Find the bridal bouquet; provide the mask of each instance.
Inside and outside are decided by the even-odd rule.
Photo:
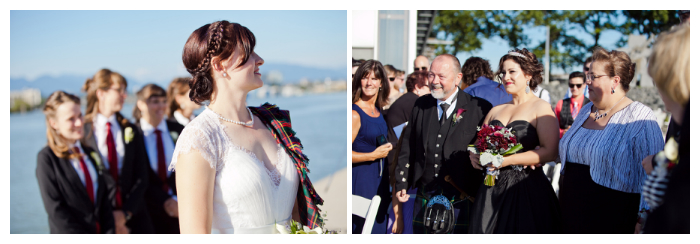
[[[511,128],[492,125],[485,125],[477,128],[478,131],[475,145],[469,145],[468,149],[471,153],[480,155],[479,161],[482,166],[488,167],[487,171],[487,175],[483,183],[488,186],[493,186],[499,174],[499,170],[505,155],[509,155],[515,153],[523,148],[521,144],[517,142],[516,136],[513,133]]]
[[[307,226],[305,226],[300,223],[290,219],[287,225],[282,225],[276,224],[277,231],[281,234],[337,234],[337,232],[335,231],[324,230],[322,227],[318,227],[311,229]]]

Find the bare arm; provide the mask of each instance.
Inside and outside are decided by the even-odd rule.
[[[392,147],[390,143],[385,144],[379,147],[374,151],[370,153],[363,153],[352,151],[352,163],[360,163],[369,161],[373,161],[379,158],[383,158],[387,156]],[[361,122],[360,115],[356,111],[352,111],[352,139],[351,144],[355,139],[361,126]]]
[[[558,126],[558,122],[554,113],[551,109],[550,105],[544,101],[537,104],[537,116],[535,120],[535,125],[540,143],[539,149],[531,150],[526,152],[520,153],[506,157],[503,162],[502,167],[510,165],[535,165],[556,160],[558,153],[559,135]]]
[[[216,172],[197,150],[192,150],[189,152],[178,156],[176,167],[177,175],[176,179],[179,210],[179,221],[181,233],[211,233],[211,228],[213,216],[213,196],[215,177]]]

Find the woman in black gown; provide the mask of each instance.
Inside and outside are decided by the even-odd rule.
[[[513,95],[513,101],[494,107],[485,118],[485,124],[511,127],[523,148],[519,153],[504,158],[499,175],[494,186],[480,185],[470,217],[469,233],[561,233],[561,216],[556,195],[541,167],[534,166],[555,159],[558,149],[558,123],[549,103],[535,96],[533,91],[542,80],[541,74],[543,67],[537,60],[536,56],[525,49],[521,50],[516,49],[503,56],[499,62],[500,80],[508,93]],[[479,164],[479,156],[471,154],[470,158],[473,166],[478,169],[483,169]]]

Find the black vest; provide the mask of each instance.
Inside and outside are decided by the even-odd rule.
[[[451,115],[456,112],[457,108],[456,107],[452,113],[446,115],[446,119],[443,125],[438,122],[431,123],[431,132],[436,131],[438,132],[430,135],[433,137],[428,138],[427,142],[425,160],[425,164],[422,177],[420,175],[420,181],[425,185],[427,185],[436,179],[440,179],[440,177],[444,177],[444,174],[440,174],[440,170],[443,166],[443,162],[445,157],[443,150],[446,139],[449,132],[452,127],[453,123]]]
[[[571,98],[568,98],[563,100],[562,104],[562,108],[560,114],[560,119],[559,124],[561,129],[566,129],[568,126],[573,124],[574,120],[572,115],[571,112],[570,106],[571,102]],[[591,101],[588,98],[584,97],[584,100],[582,106],[586,104]]]

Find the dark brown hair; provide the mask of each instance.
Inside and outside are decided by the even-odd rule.
[[[507,54],[502,57],[499,62],[499,74],[505,73],[503,65],[506,60],[512,60],[520,65],[522,71],[526,74],[532,76],[529,86],[533,91],[543,80],[542,73],[544,69],[542,64],[538,60],[535,54],[529,51],[525,48],[521,49],[515,49],[508,52],[513,52],[518,53],[523,55],[526,57],[523,57]]]
[[[61,91],[54,91],[47,99],[44,106],[43,111],[46,118],[47,134],[47,143],[49,147],[58,158],[77,158],[80,156],[79,152],[72,151],[71,145],[68,145],[65,138],[61,135],[53,128],[50,125],[49,119],[56,119],[56,111],[59,106],[67,102],[72,102],[80,106],[80,100],[77,96]]]
[[[352,103],[359,101],[362,95],[362,89],[361,80],[365,77],[369,76],[373,72],[375,76],[381,80],[381,88],[374,106],[381,108],[387,104],[390,89],[388,79],[383,66],[380,61],[374,60],[367,60],[361,64],[357,70],[355,75],[352,81],[352,99],[353,97]]]
[[[471,57],[467,59],[462,67],[461,71],[463,75],[462,79],[461,90],[476,83],[478,78],[483,76],[491,80],[494,80],[493,72],[488,61],[479,57]]]
[[[144,86],[136,93],[137,99],[139,101],[145,102],[152,97],[167,97],[167,94],[165,90],[159,86],[155,84],[151,83]],[[139,108],[135,104],[132,114],[135,122],[138,123],[142,116],[142,113]]]
[[[569,76],[569,80],[571,80],[573,78],[582,78],[584,81],[585,83],[585,75],[584,73],[579,71],[574,71],[576,72],[572,72]]]
[[[626,53],[619,51],[614,50],[608,51],[603,48],[598,47],[594,51],[592,57],[593,62],[600,62],[604,64],[603,68],[606,74],[611,78],[615,76],[620,77],[620,83],[624,91],[628,92],[630,83],[634,77],[636,64],[632,62],[630,58]]]
[[[235,67],[239,67],[246,63],[253,51],[256,43],[255,37],[249,29],[237,23],[231,23],[227,21],[218,21],[213,23],[204,25],[193,32],[188,39],[184,47],[182,57],[184,65],[187,70],[193,77],[189,84],[190,90],[189,96],[192,101],[200,105],[206,100],[210,100],[213,90],[214,82],[211,72],[211,61],[215,57],[225,60],[229,59],[236,49],[241,50],[242,55],[241,62]]]
[[[406,82],[406,88],[408,92],[412,92],[415,88],[415,84],[419,82],[425,82],[427,79],[428,74],[427,71],[419,71],[412,73],[407,77]]]
[[[127,80],[120,74],[107,69],[101,69],[91,78],[87,79],[82,88],[83,92],[87,93],[87,105],[84,119],[86,123],[91,122],[99,111],[99,103],[97,95],[97,88],[106,91],[114,84],[118,82],[125,90],[127,86]],[[118,111],[117,114],[117,119],[123,126],[127,124],[128,120],[122,116]]]
[[[190,90],[189,85],[191,78],[189,77],[179,77],[181,78],[176,78],[169,84],[167,93],[168,101],[168,106],[166,111],[166,115],[170,118],[174,118],[174,112],[180,108],[180,104],[176,101],[175,96],[178,95],[184,95]]]

